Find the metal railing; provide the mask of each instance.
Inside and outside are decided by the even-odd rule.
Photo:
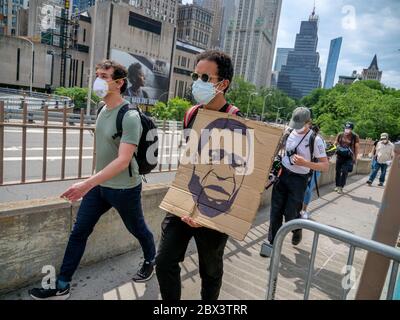
[[[312,246],[304,294],[304,300],[308,300],[314,271],[314,266],[318,245],[319,236],[322,235],[329,237],[350,245],[347,265],[350,269],[353,265],[354,257],[356,248],[360,248],[377,254],[387,258],[393,262],[386,299],[392,300],[399,268],[400,256],[400,250],[395,248],[375,241],[362,238],[345,231],[311,221],[307,220],[295,219],[283,225],[278,232],[274,241],[274,245],[270,265],[270,269],[269,282],[266,297],[269,300],[274,300],[277,286],[279,267],[283,244],[285,237],[294,230],[301,229],[306,229],[314,232],[314,236]],[[343,289],[342,298],[345,301],[350,290],[351,289]]]
[[[94,137],[95,127],[95,116],[86,117],[84,109],[81,109],[79,114],[68,114],[66,105],[58,112],[51,112],[46,104],[42,111],[28,110],[27,103],[23,104],[22,110],[5,110],[4,101],[0,101],[0,185],[12,185],[56,181],[83,179],[92,175],[95,169],[95,141]],[[153,172],[169,172],[177,170],[182,149],[185,144],[183,140],[182,122],[162,120],[164,121],[156,121],[159,137],[159,164]],[[69,162],[67,171],[66,169],[67,160],[71,159],[67,145],[68,134],[79,131],[78,156],[73,158],[77,158],[78,162],[76,168]],[[29,157],[30,151],[27,147],[29,135],[32,129],[40,129],[41,139],[41,147],[35,148],[35,152],[41,151],[41,156]],[[17,149],[21,149],[21,157],[5,157],[5,152],[14,152],[4,146],[11,141],[5,141],[6,137],[13,140],[15,145],[15,129],[18,136],[21,135],[21,139]],[[52,168],[53,172],[49,174],[48,166],[49,158],[48,154],[51,149],[61,149],[61,157],[56,157],[60,162],[59,168]],[[36,161],[41,160],[42,174],[36,173],[27,177],[27,160],[32,160],[32,157]],[[83,156],[85,132],[89,132],[94,138],[88,142],[92,145],[84,149],[94,149],[91,155]],[[51,141],[57,148],[49,148],[49,138],[56,131],[62,134],[61,141]],[[13,168],[11,174],[9,168],[5,168],[5,160],[16,161],[20,169]],[[86,161],[86,171],[82,169],[84,160]],[[89,170],[87,161],[91,161],[91,169]],[[12,177],[5,179],[5,173]],[[37,171],[37,165],[34,170]]]

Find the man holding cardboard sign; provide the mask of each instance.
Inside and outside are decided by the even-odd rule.
[[[196,69],[194,75],[193,95],[201,105],[190,108],[184,117],[184,129],[191,129],[185,156],[181,160],[179,169],[174,182],[160,206],[169,213],[163,221],[161,242],[156,260],[156,271],[163,300],[177,300],[181,298],[180,264],[184,259],[189,240],[194,237],[198,250],[200,274],[202,281],[201,297],[205,300],[217,300],[222,283],[224,249],[229,235],[242,241],[249,230],[257,212],[262,193],[265,187],[273,156],[281,136],[282,130],[268,127],[261,123],[241,119],[238,109],[226,103],[224,95],[229,86],[233,76],[233,67],[230,57],[219,51],[208,51],[198,56]]]

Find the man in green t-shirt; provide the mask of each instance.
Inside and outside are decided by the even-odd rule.
[[[141,194],[142,186],[137,163],[134,157],[142,132],[142,127],[139,113],[134,110],[127,111],[123,119],[122,126],[123,130],[121,139],[113,137],[117,131],[116,120],[119,110],[129,102],[121,98],[127,87],[127,69],[114,61],[106,60],[96,66],[96,74],[97,78],[93,86],[94,92],[103,100],[105,104],[98,116],[96,127],[96,174],[84,181],[73,185],[61,196],[72,202],[83,199],[67,246],[60,272],[54,289],[35,288],[29,291],[30,295],[35,299],[65,300],[70,296],[70,283],[83,255],[87,240],[101,216],[113,207],[118,211],[128,231],[139,240],[144,254],[144,263],[132,280],[136,282],[144,282],[150,279],[154,273],[154,263],[156,251],[153,235],[147,226],[144,219],[141,201]],[[131,165],[131,175],[128,169]]]

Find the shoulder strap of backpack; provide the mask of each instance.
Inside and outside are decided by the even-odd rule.
[[[184,118],[184,128],[188,128],[187,127],[189,124],[195,113],[202,105],[197,105],[193,106],[186,111]]]
[[[238,107],[237,109],[237,107],[230,104],[228,107],[226,112],[231,115],[235,115],[240,111]]]
[[[102,111],[106,104],[102,101],[100,101],[98,105],[97,113],[97,117],[98,117],[101,111]]]
[[[123,131],[123,119],[125,115],[129,110],[133,109],[134,108],[130,106],[132,105],[126,104],[119,110],[116,119],[116,125],[117,131],[112,138],[115,140],[116,139],[119,137],[122,137]]]
[[[316,158],[315,160],[314,153],[315,143],[317,135],[315,132],[315,131],[312,130],[312,133],[310,137],[309,144],[311,159],[312,162],[315,162]]]

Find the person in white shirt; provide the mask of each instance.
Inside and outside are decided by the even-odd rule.
[[[310,176],[311,170],[316,171],[325,172],[329,170],[329,165],[325,150],[325,146],[323,140],[310,129],[311,123],[311,113],[309,109],[304,107],[300,107],[294,110],[289,126],[292,130],[287,139],[285,145],[285,155],[282,161],[282,172],[273,188],[271,201],[270,224],[268,238],[269,244],[264,243],[260,255],[264,257],[269,257],[272,253],[272,248],[275,236],[282,225],[284,216],[286,222],[296,219],[301,217],[300,213],[302,209],[304,196]],[[292,242],[293,245],[298,245],[302,239],[302,229],[293,231]]]
[[[394,146],[389,140],[389,135],[386,133],[382,133],[380,140],[375,147],[374,152],[374,157],[372,165],[372,171],[368,181],[367,182],[368,185],[371,186],[377,175],[380,169],[381,173],[378,186],[383,186],[385,182],[385,179],[388,166],[392,160],[394,156]]]

